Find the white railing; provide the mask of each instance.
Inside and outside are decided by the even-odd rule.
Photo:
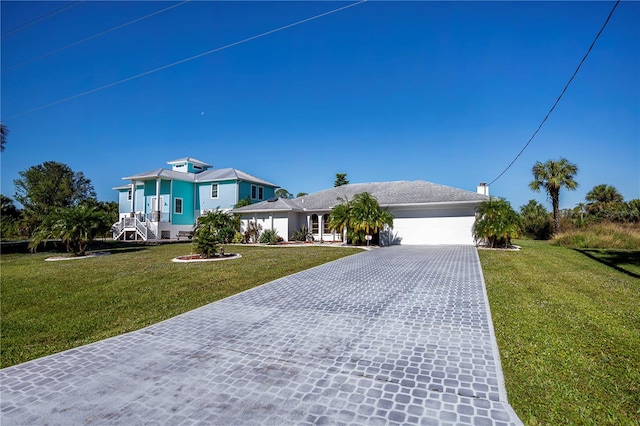
[[[127,231],[135,231],[145,242],[149,239],[155,239],[157,234],[157,227],[150,221],[143,221],[138,218],[138,215],[135,216],[122,218],[120,222],[116,223],[112,226],[112,233],[113,239],[118,239]]]

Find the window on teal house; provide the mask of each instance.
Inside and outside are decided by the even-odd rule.
[[[251,185],[251,199],[256,199],[257,197],[256,198],[257,193],[257,189],[256,185]]]
[[[174,213],[177,214],[182,214],[183,212],[183,199],[181,198],[175,198],[174,203]]]
[[[131,200],[132,198],[132,191],[133,190],[129,189],[127,195],[127,200]]]
[[[259,188],[258,186],[258,199],[263,200],[264,198],[264,189],[261,185]]]
[[[213,183],[211,187],[211,198],[218,198],[218,185],[217,183]]]

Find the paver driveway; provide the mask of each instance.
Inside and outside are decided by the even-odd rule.
[[[474,247],[407,247],[400,246],[364,252],[287,277],[144,329],[6,369],[0,370],[1,425],[16,424],[202,424],[233,425],[264,424],[458,424],[493,425],[522,424],[508,405],[478,257]]]

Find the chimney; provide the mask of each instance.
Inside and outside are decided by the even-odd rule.
[[[477,193],[480,194],[484,195],[489,196],[489,187],[485,182],[481,182],[477,187]]]

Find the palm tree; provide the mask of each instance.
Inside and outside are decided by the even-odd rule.
[[[483,239],[488,242],[489,247],[493,248],[502,245],[508,248],[511,244],[511,239],[517,237],[520,223],[520,219],[517,213],[514,211],[509,202],[501,198],[491,198],[490,200],[482,202],[478,207],[477,212],[477,217],[472,228],[473,235],[476,240]]]
[[[0,151],[4,151],[5,148],[6,138],[8,134],[8,129],[4,124],[0,122]]]
[[[552,202],[553,209],[554,229],[556,233],[560,233],[559,202],[559,195],[560,189],[564,187],[569,190],[574,190],[578,187],[578,183],[573,179],[578,171],[577,165],[570,163],[565,157],[557,161],[549,160],[545,163],[538,162],[533,166],[532,171],[534,179],[529,185],[532,190],[538,192],[544,188]]]
[[[393,226],[393,216],[388,212],[381,208],[376,198],[369,193],[364,192],[355,195],[353,201],[351,219],[352,225],[355,231],[364,231],[366,235],[374,234],[386,224]]]
[[[31,238],[29,246],[35,252],[40,242],[49,240],[51,238],[59,238],[64,243],[68,250],[79,256],[85,255],[86,249],[96,237],[104,234],[109,228],[111,224],[108,214],[94,206],[89,206],[85,204],[61,208],[56,209],[45,218],[39,227],[35,235]]]
[[[332,209],[329,216],[329,221],[328,223],[330,228],[339,231],[342,239],[344,229],[350,229],[351,211],[352,208],[350,200],[345,196],[344,198],[338,197],[341,202]]]
[[[595,186],[592,190],[588,192],[585,198],[587,202],[588,201],[592,203],[599,203],[604,205],[608,205],[612,203],[623,202],[624,198],[616,188],[610,185],[605,184],[601,184]]]

